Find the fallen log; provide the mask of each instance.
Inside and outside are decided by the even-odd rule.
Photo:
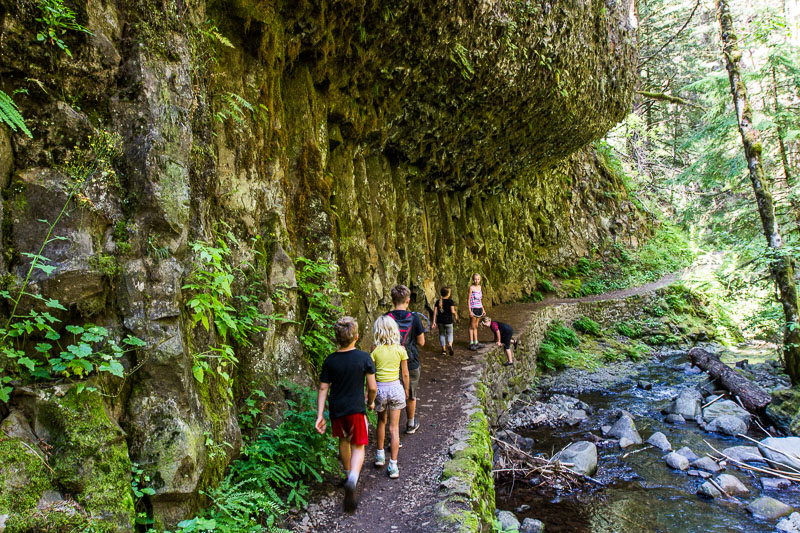
[[[728,366],[721,362],[717,356],[702,348],[696,347],[689,350],[689,356],[693,364],[706,371],[724,387],[739,398],[743,407],[749,411],[757,413],[761,413],[771,400],[770,395],[755,384]]]

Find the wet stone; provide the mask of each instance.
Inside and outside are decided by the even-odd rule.
[[[672,450],[672,447],[665,435],[661,432],[656,432],[646,441],[647,443],[657,447],[663,451],[667,452]]]
[[[667,423],[674,424],[685,424],[686,422],[685,418],[682,415],[678,414],[671,414],[667,415],[665,420]]]
[[[712,474],[708,472],[701,470],[691,469],[687,471],[688,475],[696,477],[700,477],[704,479],[708,479],[708,478],[712,477]]]
[[[691,462],[698,460],[700,458],[688,447],[683,447],[678,450],[674,452],[687,458]]]
[[[784,437],[780,438],[770,437],[760,441],[759,449],[764,456],[774,462],[796,469],[800,469],[800,437]]]
[[[497,518],[501,525],[504,531],[513,530],[519,530],[521,525],[518,519],[512,512],[508,511],[499,511],[497,514]]]
[[[762,487],[765,491],[768,490],[781,490],[791,487],[791,481],[781,478],[765,478],[760,479]]]
[[[721,451],[723,455],[741,463],[755,462],[764,463],[766,462],[758,448],[754,446],[736,446],[732,447],[726,448]]]
[[[747,433],[748,425],[740,418],[732,415],[723,415],[713,420],[707,425],[706,430],[712,432],[716,432],[731,436]]]
[[[709,457],[707,455],[706,457],[700,458],[692,462],[691,465],[693,468],[705,470],[714,473],[721,471],[722,467],[718,463]]]
[[[674,469],[683,471],[688,469],[689,465],[689,461],[686,457],[675,452],[671,452],[665,456],[665,460],[668,466]]]
[[[699,487],[698,494],[705,496],[712,499],[721,496],[721,492],[710,482],[706,481]]]
[[[793,510],[791,507],[780,501],[770,497],[761,497],[751,503],[746,507],[752,514],[763,517],[767,519],[776,519],[790,514]]]
[[[520,530],[519,529],[520,533],[544,533],[544,523],[539,520],[530,518],[525,518],[522,523]]]
[[[750,492],[748,488],[735,476],[728,474],[720,474],[716,479],[717,484],[726,492],[731,495],[745,494]]]
[[[794,512],[789,516],[779,521],[775,528],[780,532],[787,533],[800,533],[800,513]]]

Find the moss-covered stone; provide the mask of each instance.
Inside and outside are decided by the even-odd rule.
[[[793,435],[800,435],[800,388],[796,387],[786,389],[778,389],[771,392],[772,400],[766,409],[766,413],[779,429],[788,434]]]
[[[25,516],[36,510],[37,504],[43,492],[47,490],[52,490],[53,486],[49,472],[44,462],[43,455],[21,439],[4,437],[0,441],[0,501],[0,514],[11,514],[10,523],[16,522],[18,516]]]

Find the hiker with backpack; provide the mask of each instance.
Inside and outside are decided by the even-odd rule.
[[[425,329],[418,315],[408,310],[410,302],[411,291],[404,285],[397,285],[391,291],[391,296],[394,309],[386,314],[392,317],[397,323],[401,339],[401,343],[406,349],[408,356],[408,370],[409,374],[408,393],[408,398],[406,402],[407,424],[405,434],[414,434],[420,426],[415,417],[416,403],[420,373],[420,366],[418,348],[424,346],[425,340]]]

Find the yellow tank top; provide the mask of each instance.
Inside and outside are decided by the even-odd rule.
[[[399,379],[401,361],[409,359],[405,347],[399,345],[380,345],[374,349],[371,355],[376,367],[376,382],[390,382]]]

